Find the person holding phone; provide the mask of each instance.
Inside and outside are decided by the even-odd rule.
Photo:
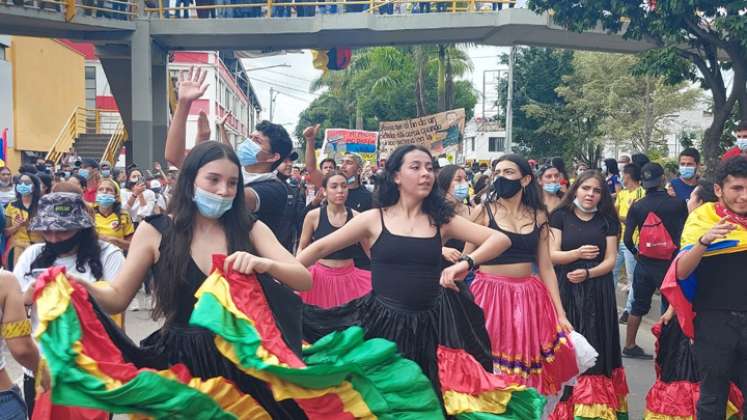
[[[128,175],[128,180],[125,187],[121,193],[122,204],[124,209],[128,212],[132,220],[137,225],[141,220],[154,214],[154,210],[156,205],[156,196],[147,186],[143,174],[139,168],[131,168]]]

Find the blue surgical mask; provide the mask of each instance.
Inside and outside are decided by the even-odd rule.
[[[346,183],[349,185],[350,185],[356,182],[357,178],[357,176],[351,176],[351,177],[346,179]]]
[[[116,199],[114,195],[112,194],[102,193],[98,193],[96,196],[96,200],[97,204],[102,207],[111,207],[115,203]]]
[[[71,174],[71,172],[69,171],[64,171],[64,174],[65,178],[70,178]]]
[[[680,166],[679,169],[679,173],[682,178],[686,179],[690,179],[694,177],[696,168],[694,167]]]
[[[559,183],[547,183],[543,184],[543,190],[551,194],[557,194],[560,190],[561,187]]]
[[[575,198],[573,202],[574,204],[581,212],[586,213],[593,213],[597,212],[598,208],[596,206],[592,209],[587,209],[582,206],[579,201],[578,198]]]
[[[32,194],[33,188],[33,184],[28,184],[20,183],[16,185],[16,191],[23,196]]]
[[[246,140],[238,145],[236,150],[241,166],[248,166],[253,165],[257,163],[257,155],[262,149],[257,143],[250,139],[246,139]]]
[[[111,175],[111,171],[107,169],[105,169],[101,171],[101,173],[102,177],[107,178],[109,178]]]
[[[220,196],[201,189],[195,185],[195,191],[193,199],[201,215],[210,219],[218,219],[226,212],[231,209],[234,197],[222,197]]]
[[[747,138],[738,138],[736,141],[736,146],[742,151],[747,151]]]
[[[79,175],[85,179],[88,180],[90,175],[90,171],[87,169],[81,169],[83,168],[79,169],[78,174]]]
[[[469,189],[468,184],[464,183],[462,183],[457,185],[454,189],[454,196],[459,202],[463,201],[467,198]]]

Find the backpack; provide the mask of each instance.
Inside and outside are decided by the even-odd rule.
[[[650,211],[639,231],[639,241],[638,248],[639,254],[653,259],[662,260],[670,260],[677,248],[662,221],[654,211]]]

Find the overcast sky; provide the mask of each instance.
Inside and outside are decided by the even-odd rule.
[[[306,50],[301,53],[291,53],[275,56],[249,59],[245,59],[244,63],[249,72],[248,76],[258,96],[263,109],[261,117],[269,120],[270,102],[270,88],[277,92],[274,111],[273,122],[283,124],[291,134],[297,123],[299,114],[305,109],[318,94],[309,93],[309,87],[312,81],[321,75],[321,71],[313,69],[310,51]],[[509,49],[489,46],[467,48],[475,69],[471,74],[467,74],[464,78],[470,80],[477,91],[482,92],[484,71],[498,68],[498,57]],[[487,73],[487,80],[488,88],[487,115],[491,115],[491,103],[495,101],[494,83],[491,90],[491,78],[496,73]],[[479,117],[482,113],[482,99],[480,98],[475,110],[475,115]],[[291,67],[278,67],[262,70],[261,68],[275,65],[287,65]],[[252,67],[259,70],[251,71]]]

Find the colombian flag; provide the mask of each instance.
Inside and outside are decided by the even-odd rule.
[[[6,166],[7,147],[8,137],[8,128],[3,128],[0,134],[0,167]]]
[[[700,237],[706,233],[722,218],[730,213],[718,203],[706,203],[698,208],[689,215],[684,228],[681,240],[681,251],[672,263],[665,277],[661,287],[661,292],[674,308],[683,331],[688,337],[693,338],[694,334],[693,322],[695,315],[691,305],[697,289],[697,279],[694,271],[687,279],[677,280],[676,269],[679,258],[691,249],[697,242]],[[735,223],[737,229],[733,230],[728,236],[709,245],[703,258],[716,255],[747,251],[747,225],[740,223]]]

